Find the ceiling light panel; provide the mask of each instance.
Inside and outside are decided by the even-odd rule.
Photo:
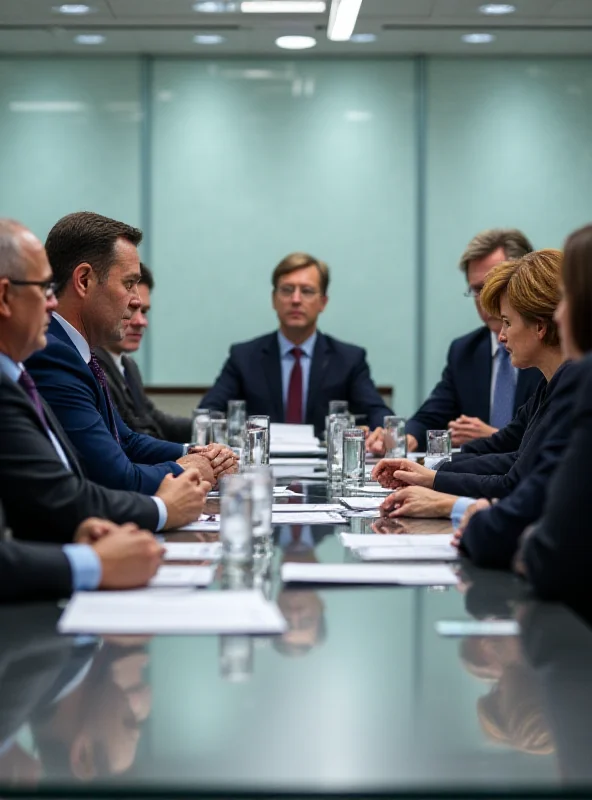
[[[332,0],[329,19],[328,30],[328,38],[333,41],[345,41],[349,40],[353,32],[358,16],[362,0]]]
[[[277,46],[283,49],[294,50],[300,50],[309,49],[317,45],[316,38],[309,36],[296,36],[284,36],[277,38],[275,42]]]
[[[240,10],[244,13],[274,14],[281,13],[288,13],[292,14],[303,13],[324,13],[326,10],[326,4],[325,0],[243,0],[240,4]]]

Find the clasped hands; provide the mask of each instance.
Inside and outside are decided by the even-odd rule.
[[[396,459],[382,459],[374,468],[372,472],[372,480],[377,481],[383,488],[396,489],[411,485],[424,487],[429,489],[433,488],[436,472],[408,459],[394,458]]]
[[[396,490],[385,499],[380,508],[381,515],[388,518],[407,517],[436,518],[450,516],[456,497],[435,491],[433,487],[435,472],[407,459],[382,459],[372,472],[372,478],[380,483],[382,487]]]
[[[229,447],[215,443],[204,446],[190,446],[186,455],[176,461],[185,469],[193,467],[198,470],[203,480],[207,481],[214,486],[222,475],[238,473],[238,458]]]

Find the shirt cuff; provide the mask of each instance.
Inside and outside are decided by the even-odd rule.
[[[156,505],[158,510],[158,517],[159,515],[158,524],[156,530],[161,531],[166,525],[168,518],[168,513],[165,502],[159,497],[153,496],[152,498]]]
[[[459,497],[454,504],[451,514],[452,523],[454,528],[458,528],[466,510],[473,504],[476,502],[476,499],[468,497]]]
[[[69,561],[72,573],[72,585],[73,591],[81,591],[97,589],[100,583],[102,575],[102,568],[100,558],[90,545],[79,544],[68,544],[63,547],[63,551]]]
[[[192,445],[188,443],[186,443],[181,446],[183,447],[182,456],[186,456],[188,453],[189,447]]]

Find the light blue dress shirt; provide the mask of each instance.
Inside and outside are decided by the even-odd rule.
[[[84,337],[66,320],[56,312],[53,312],[53,316],[62,327],[87,365],[90,362],[91,356],[90,346]],[[157,529],[159,531],[163,529],[166,524],[168,516],[168,512],[164,502],[160,497],[152,496],[152,500],[156,503],[159,517]],[[184,449],[184,455],[187,451],[187,445]]]
[[[287,407],[289,385],[292,369],[295,363],[295,357],[290,351],[297,347],[303,352],[300,360],[302,371],[302,420],[305,421],[312,359],[317,336],[316,331],[304,342],[300,345],[296,345],[288,340],[279,330],[278,332],[278,339],[282,376],[282,392],[284,411]]]
[[[456,530],[458,528],[466,510],[472,505],[477,502],[475,498],[465,497],[459,497],[454,504],[451,514],[451,518],[453,526]]]

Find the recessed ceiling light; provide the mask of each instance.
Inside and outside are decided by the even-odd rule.
[[[240,5],[242,13],[324,13],[326,9],[326,4],[325,0],[243,0]]]
[[[76,15],[80,15],[89,13],[94,10],[90,6],[83,4],[64,4],[53,7],[53,11],[57,13]]]
[[[333,41],[345,41],[349,40],[354,30],[360,9],[362,0],[332,0],[329,18],[327,34],[328,38]]]
[[[88,45],[98,45],[104,43],[106,38],[104,35],[98,34],[80,34],[75,37],[75,42],[79,44]]]
[[[227,2],[224,0],[202,0],[201,2],[197,2],[193,5],[193,9],[198,12],[205,13],[232,13],[238,11],[239,7],[238,2]]]
[[[300,36],[290,35],[288,36],[282,36],[276,39],[275,43],[279,47],[285,49],[295,50],[308,49],[314,47],[317,43],[315,38],[310,36]]]
[[[516,11],[516,7],[511,4],[489,3],[483,5],[479,7],[479,11],[484,14],[493,15],[502,15],[514,13]]]
[[[194,42],[198,44],[205,45],[215,45],[223,43],[225,39],[223,36],[215,34],[199,34],[194,36]]]
[[[375,34],[367,33],[357,33],[359,34],[354,34],[350,37],[349,41],[355,43],[371,43],[376,41],[377,37]]]
[[[470,34],[466,34],[462,36],[462,41],[469,44],[485,44],[493,42],[495,40],[495,36],[491,34],[487,33],[472,33]]]

